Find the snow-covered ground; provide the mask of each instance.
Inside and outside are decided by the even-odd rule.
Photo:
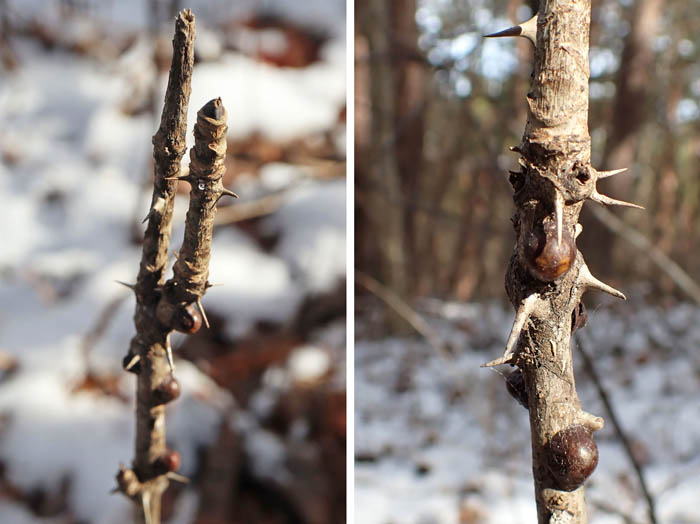
[[[156,126],[149,112],[129,116],[122,111],[140,89],[156,77],[149,41],[141,36],[120,56],[110,61],[59,50],[46,50],[33,40],[18,37],[11,40],[20,65],[12,71],[0,71],[0,196],[3,206],[0,228],[0,364],[0,478],[4,491],[12,487],[14,497],[0,492],[0,522],[12,524],[38,521],[19,494],[42,492],[50,498],[68,485],[68,512],[76,521],[106,524],[132,522],[132,504],[121,495],[110,495],[118,465],[133,459],[135,379],[120,367],[133,331],[134,297],[113,281],[135,281],[141,249],[131,241],[135,218],[146,216],[151,191],[143,186],[150,181],[151,138]],[[230,342],[254,332],[256,322],[291,323],[306,296],[334,291],[345,277],[345,178],[317,178],[312,167],[280,163],[263,166],[259,173],[241,173],[231,187],[245,203],[275,191],[284,195],[279,209],[263,219],[260,228],[279,239],[270,249],[234,225],[218,227],[214,236],[210,281],[220,285],[208,291],[203,303],[210,314],[227,320],[223,333]],[[291,9],[293,2],[268,2],[267,9],[283,17],[291,13],[331,35],[320,51],[320,60],[304,68],[276,68],[231,51],[222,51],[217,61],[201,62],[195,67],[189,119],[189,138],[197,109],[211,98],[221,96],[229,112],[229,139],[234,140],[256,133],[271,141],[284,141],[327,133],[334,134],[338,157],[344,156],[343,124],[337,118],[345,103],[344,2],[309,2],[305,9]],[[201,448],[215,440],[224,417],[235,420],[235,429],[262,470],[284,474],[284,440],[271,433],[263,440],[255,406],[249,410],[236,405],[234,397],[194,365],[175,356],[182,396],[167,408],[168,442],[182,454],[181,474],[194,474]],[[337,389],[344,389],[344,323],[314,332],[291,351],[288,361],[271,368],[274,379],[263,380],[257,395],[279,397],[297,381],[308,383],[330,373]],[[145,28],[146,2],[96,2],[89,14],[123,31]],[[7,1],[15,21],[44,10],[42,20],[50,24],[58,3]],[[174,522],[190,523],[197,508],[197,490],[188,487],[179,498]],[[181,243],[187,196],[177,196],[171,251],[176,251]],[[87,372],[114,381],[108,394],[84,385]],[[214,3],[198,2],[203,13],[197,20],[205,43]],[[94,338],[87,336],[106,317],[104,329]],[[162,92],[168,77],[157,77]],[[127,16],[130,7],[138,7],[135,16]]]
[[[428,308],[441,313],[443,320],[431,319],[453,349],[454,357],[447,359],[422,341],[411,339],[366,340],[355,343],[355,391],[356,521],[365,524],[487,523],[492,524],[530,524],[536,521],[531,472],[531,454],[527,412],[507,394],[502,371],[478,367],[502,353],[513,314],[497,305],[462,305],[434,303]],[[700,418],[700,308],[682,303],[664,308],[630,303],[601,307],[589,313],[588,324],[580,333],[589,353],[593,354],[599,374],[645,472],[661,524],[687,524],[700,522]],[[599,466],[587,483],[588,510],[591,524],[647,523],[646,506],[632,468],[608,419],[605,428],[596,434],[600,455]],[[577,388],[585,410],[607,418],[597,392],[574,349]]]

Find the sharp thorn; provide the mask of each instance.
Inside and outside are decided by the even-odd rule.
[[[239,198],[237,194],[225,188],[224,188],[221,193],[209,209],[213,209],[221,198],[225,196],[231,196],[235,198]]]
[[[128,371],[132,369],[140,360],[140,355],[136,354],[131,359],[124,367],[124,369]]]
[[[136,284],[130,284],[122,281],[116,280],[114,282],[126,287],[133,291],[135,291],[136,287]]]
[[[510,362],[514,354],[514,349],[524,326],[531,315],[539,296],[535,292],[526,298],[518,307],[513,325],[508,339],[506,345],[504,355],[498,359],[482,365],[481,367],[490,367]]]
[[[591,273],[587,265],[585,263],[580,267],[578,279],[579,283],[587,288],[592,288],[604,292],[626,301],[625,295],[621,292],[597,279]]]
[[[210,329],[210,325],[206,314],[201,301],[201,297],[197,297],[197,305],[202,315],[203,320],[207,329]]]
[[[594,201],[600,203],[604,205],[616,205],[635,208],[644,210],[644,207],[636,204],[624,201],[614,199],[605,195],[598,193],[597,189],[594,190],[590,197]]]
[[[119,492],[122,490],[118,487],[113,487],[109,492],[109,494],[114,494]]]
[[[141,223],[145,223],[154,213],[162,214],[165,209],[166,202],[164,198],[160,197],[159,196],[149,211],[149,212],[145,218]]]
[[[190,479],[184,476],[174,472],[168,472],[166,475],[167,478],[171,480],[179,482],[183,484],[188,484],[190,483]]]
[[[486,35],[483,36],[487,38],[500,37],[516,37],[518,36],[526,38],[536,45],[537,19],[537,13],[531,19],[518,25],[509,28],[502,31]]]
[[[179,175],[181,176],[167,177],[163,179],[165,180],[172,181],[170,180],[184,181],[191,182],[191,177],[188,175]]]
[[[500,365],[510,363],[512,359],[513,355],[512,354],[507,356],[505,355],[487,363],[481,365],[480,367],[484,368],[491,367],[499,366]]]
[[[607,171],[596,171],[598,179],[604,178],[607,178],[623,172],[627,171],[628,168],[622,168],[620,169],[613,170]]]
[[[554,204],[555,218],[556,222],[557,242],[557,246],[561,245],[562,236],[563,220],[563,214],[564,200],[563,196],[559,190],[555,187]]]
[[[166,356],[169,366],[171,374],[175,371],[175,366],[173,358],[172,349],[169,343],[168,342],[166,349]]]

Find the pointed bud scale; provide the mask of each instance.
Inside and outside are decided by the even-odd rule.
[[[202,114],[206,117],[217,121],[221,120],[225,113],[221,98],[217,98],[211,100],[201,108]]]
[[[521,37],[526,38],[536,45],[537,23],[537,13],[531,19],[519,25],[511,27],[500,32],[484,35],[485,38],[502,37]]]
[[[621,292],[595,278],[591,273],[587,265],[584,263],[579,271],[578,280],[579,284],[586,288],[592,288],[604,292],[626,301],[625,295]]]
[[[491,367],[503,364],[510,361],[514,353],[514,348],[525,325],[536,305],[539,295],[535,293],[529,296],[521,303],[516,312],[516,316],[508,339],[506,344],[506,348],[503,356],[498,359],[482,365],[481,367]]]

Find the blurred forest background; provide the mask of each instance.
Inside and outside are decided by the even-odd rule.
[[[538,3],[503,0],[355,0],[355,222],[356,256],[355,438],[356,516],[364,524],[527,524],[535,521],[528,417],[506,392],[504,377],[513,368],[483,369],[479,366],[501,355],[514,315],[504,290],[504,277],[513,248],[512,193],[507,171],[519,170],[517,154],[508,150],[519,143],[524,130],[533,52],[531,42],[520,38],[481,38],[532,18]],[[601,183],[601,193],[643,205],[647,210],[605,208],[588,201],[581,212],[583,231],[577,243],[594,275],[626,293],[627,303],[594,293],[585,295],[589,323],[572,343],[577,388],[584,410],[605,417],[606,427],[595,435],[601,458],[585,489],[591,524],[688,524],[700,522],[696,494],[700,488],[700,426],[695,418],[700,405],[700,256],[700,3],[677,0],[593,0],[590,39],[590,129],[594,167],[601,170],[630,169]],[[627,439],[625,447],[597,385],[602,388]]]
[[[111,495],[119,465],[133,460],[135,376],[120,367],[133,333],[134,295],[114,281],[134,282],[138,270],[144,224],[152,192],[152,137],[159,123],[171,57],[175,13],[189,6],[196,17],[195,63],[188,119],[188,145],[192,145],[195,113],[210,99],[220,96],[229,114],[227,168],[223,184],[241,197],[218,203],[209,279],[216,285],[202,299],[212,326],[188,338],[174,333],[175,375],[181,386],[181,397],[167,406],[167,444],[183,457],[179,472],[192,480],[189,484],[171,483],[162,503],[165,523],[331,524],[344,521],[346,504],[345,389],[346,180],[345,176],[346,22],[344,0],[244,0],[235,2],[212,0],[0,0],[0,199],[3,203],[0,260],[0,523],[118,524],[138,521],[136,505],[121,495]],[[190,186],[182,181],[175,204],[171,250],[175,255],[182,240]]]
[[[409,300],[427,295],[460,300],[503,296],[503,277],[512,249],[512,191],[508,181],[508,169],[518,170],[516,154],[508,150],[520,142],[526,118],[525,96],[530,84],[532,45],[521,38],[485,39],[481,36],[529,19],[535,13],[537,2],[461,0],[395,0],[387,2],[356,1],[356,209],[357,267]],[[651,0],[593,1],[590,44],[590,132],[593,143],[593,164],[598,170],[629,168],[627,173],[612,178],[600,189],[611,196],[643,205],[646,211],[612,209],[625,224],[642,234],[659,252],[673,258],[690,276],[700,276],[700,178],[700,118],[699,5],[695,2]],[[615,219],[587,204],[582,213],[584,232],[577,241],[595,275],[618,287],[645,281],[647,295],[669,294],[688,299],[649,259],[649,249],[637,250],[603,224]],[[697,288],[688,290],[700,302]]]

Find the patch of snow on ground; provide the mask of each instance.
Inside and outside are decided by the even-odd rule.
[[[155,125],[151,116],[126,117],[119,109],[131,94],[132,81],[140,75],[148,79],[151,47],[141,41],[119,60],[110,64],[57,51],[47,52],[34,43],[19,39],[14,42],[21,66],[0,81],[0,196],[4,217],[0,225],[0,351],[17,360],[17,371],[0,381],[0,459],[5,466],[4,479],[25,490],[44,487],[55,493],[62,478],[70,476],[69,509],[79,521],[106,524],[132,521],[133,506],[124,496],[109,495],[119,463],[129,464],[133,457],[134,407],[134,376],[123,372],[120,364],[133,334],[134,296],[113,281],[133,282],[138,270],[141,249],[131,243],[133,216],[145,217],[150,196],[141,189],[149,175]],[[290,322],[305,294],[331,290],[341,270],[337,258],[327,259],[329,246],[345,244],[345,186],[307,180],[302,188],[289,193],[283,205],[284,223],[275,225],[284,236],[298,229],[307,241],[279,252],[266,253],[248,236],[233,227],[217,229],[212,250],[211,280],[224,286],[210,289],[203,305],[233,321],[227,327],[230,337],[242,336],[256,321]],[[298,133],[334,127],[345,97],[344,54],[332,50],[341,42],[335,38],[319,64],[301,71],[276,71],[230,53],[221,63],[196,65],[191,109],[220,94],[228,105],[232,132],[266,131],[270,136],[293,138]],[[168,407],[168,441],[182,454],[182,473],[195,472],[198,449],[216,439],[224,411],[233,409],[233,400],[193,366],[176,358],[177,375],[183,389],[180,399]],[[91,391],[72,392],[88,370],[119,377],[116,385],[124,400]],[[145,2],[92,2],[95,12],[105,8],[107,20],[134,9],[128,19],[140,27],[145,24]],[[58,20],[53,3],[8,1],[14,14],[42,12],[42,21]],[[84,354],[84,337],[93,330],[106,306],[117,300],[108,328]],[[38,520],[13,502],[0,504],[0,522],[19,523]],[[171,250],[180,249],[187,198],[177,196]],[[289,185],[282,179],[260,183],[256,194],[269,192],[268,182],[283,192],[293,181],[297,168],[281,164],[276,167],[290,171]],[[190,516],[198,504],[189,487],[178,502]],[[270,462],[260,465],[261,470],[275,474],[274,452]],[[335,212],[327,221],[313,205]],[[319,282],[303,271],[316,271],[323,271]],[[298,206],[305,197],[310,205],[306,212]],[[325,2],[316,2],[318,12],[326,12]],[[312,220],[324,220],[314,228]],[[258,427],[251,423],[251,436]]]
[[[498,524],[528,524],[537,520],[532,491],[529,425],[527,414],[506,392],[503,376],[510,368],[491,370],[478,367],[502,352],[513,313],[492,304],[443,305],[436,301],[425,309],[441,313],[442,319],[428,317],[456,353],[449,361],[423,342],[412,339],[362,340],[355,345],[355,399],[356,519],[364,524],[407,524],[476,522]],[[683,304],[664,309],[627,303],[624,308],[589,311],[589,324],[581,331],[582,341],[594,357],[599,374],[625,428],[641,458],[661,523],[700,522],[697,495],[700,489],[700,430],[697,415],[700,408],[700,359],[695,350],[700,332],[700,308]],[[623,524],[627,518],[634,522],[646,522],[646,508],[631,466],[608,420],[605,428],[596,434],[600,455],[598,467],[585,486],[591,524]],[[574,349],[577,385],[584,409],[608,419],[600,400]]]

